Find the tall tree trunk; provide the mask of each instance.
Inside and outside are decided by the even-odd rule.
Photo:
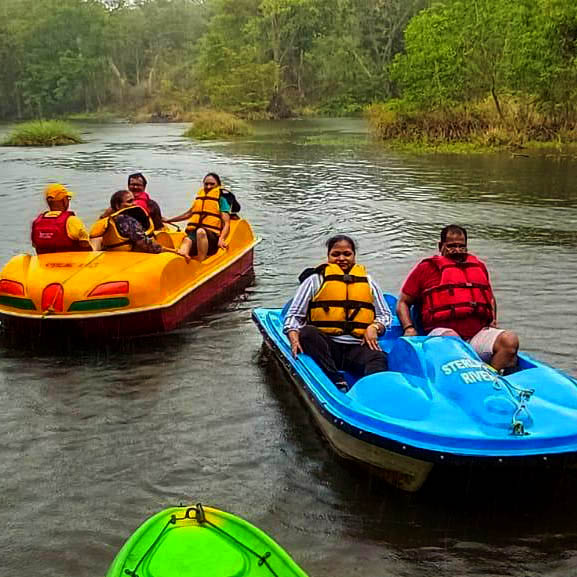
[[[499,116],[504,125],[506,123],[505,118],[503,113],[502,110],[499,99],[495,90],[495,88],[494,83],[491,88],[491,92],[494,103]]]

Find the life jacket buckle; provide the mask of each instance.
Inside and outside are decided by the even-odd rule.
[[[353,280],[351,275],[347,273],[345,273],[342,278],[342,281],[347,284],[350,284],[352,281]]]

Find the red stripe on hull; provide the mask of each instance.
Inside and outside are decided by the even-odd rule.
[[[33,339],[55,334],[64,335],[70,338],[82,338],[88,340],[108,340],[116,338],[160,333],[173,330],[185,321],[206,311],[217,302],[222,301],[248,286],[254,278],[253,267],[253,251],[251,250],[229,266],[169,307],[134,313],[83,319],[60,319],[24,318],[0,314],[7,336],[22,337]]]

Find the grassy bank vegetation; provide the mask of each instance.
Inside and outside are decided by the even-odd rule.
[[[0,70],[0,119],[61,118],[69,114],[108,110],[117,111],[139,121],[188,121],[191,112],[198,108],[229,111],[243,118],[286,118],[310,107],[327,115],[345,115],[361,109],[370,102],[389,98],[393,92],[387,66],[402,46],[403,27],[431,0],[392,0],[372,2],[361,0],[81,0],[1,0],[0,53],[11,56]]]
[[[402,148],[455,152],[477,152],[505,149],[515,150],[528,147],[547,147],[560,149],[577,142],[577,125],[571,122],[557,121],[552,117],[540,113],[528,104],[524,104],[512,98],[503,98],[501,102],[501,116],[496,110],[493,102],[489,99],[477,103],[430,110],[420,108],[401,100],[393,100],[384,104],[375,104],[367,109],[367,115],[371,131],[376,138]]]
[[[184,133],[184,136],[201,140],[206,140],[235,137],[249,136],[252,132],[250,125],[245,121],[230,113],[221,111],[203,110],[197,112],[193,115],[191,127]]]
[[[9,135],[3,143],[6,146],[56,146],[81,143],[83,141],[78,132],[69,124],[63,121],[53,120],[32,121],[18,125]]]

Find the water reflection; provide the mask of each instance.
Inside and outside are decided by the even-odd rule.
[[[166,215],[185,211],[206,172],[216,171],[239,198],[245,214],[263,241],[255,251],[256,284],[240,299],[173,334],[97,347],[22,347],[0,342],[0,433],[4,441],[0,454],[0,520],[8,529],[0,539],[5,577],[21,576],[23,565],[36,576],[102,574],[123,541],[147,515],[174,503],[202,501],[242,515],[274,536],[312,576],[449,574],[570,575],[575,567],[574,472],[534,478],[524,471],[496,476],[468,470],[436,471],[422,493],[406,496],[385,486],[377,478],[339,460],[321,438],[287,379],[259,359],[261,340],[249,317],[254,306],[280,306],[294,294],[300,270],[325,260],[324,240],[335,232],[351,232],[359,243],[359,258],[383,288],[396,293],[414,262],[435,252],[440,228],[452,220],[469,227],[471,249],[488,263],[499,302],[500,323],[519,332],[524,349],[577,375],[572,318],[577,300],[577,262],[574,224],[577,220],[576,164],[573,160],[495,155],[484,157],[415,156],[386,151],[368,140],[362,120],[261,122],[254,137],[236,142],[198,143],[182,137],[184,125],[86,125],[87,145],[57,149],[0,149],[0,192],[3,202],[0,260],[29,248],[29,223],[44,207],[40,192],[47,181],[62,181],[78,194],[73,207],[88,225],[99,215],[114,190],[125,186],[127,174],[141,169]]]

